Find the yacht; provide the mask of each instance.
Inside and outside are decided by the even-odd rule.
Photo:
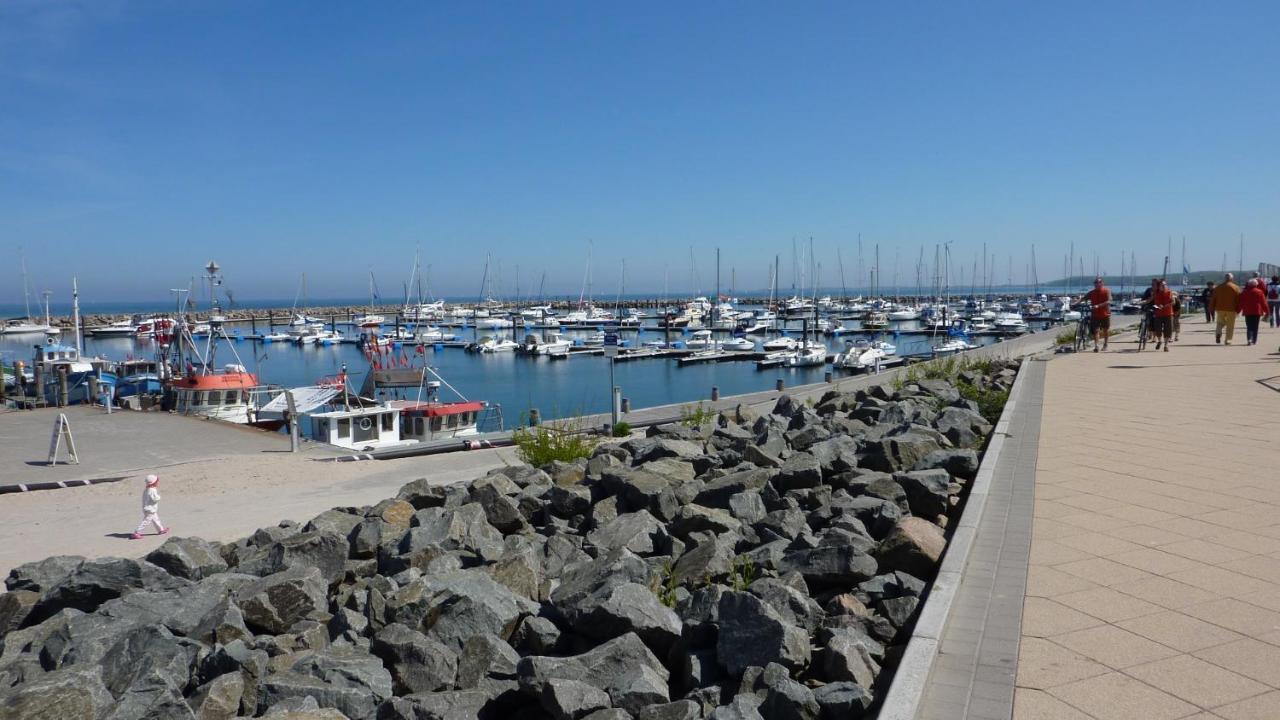
[[[880,311],[872,311],[867,313],[861,323],[861,328],[869,330],[878,330],[887,329],[889,322],[888,315],[884,312]]]
[[[721,346],[724,350],[742,352],[749,352],[755,350],[755,342],[745,337],[735,337],[722,342]]]
[[[693,350],[712,349],[716,344],[711,330],[704,329],[695,331],[690,335],[689,339],[684,342],[686,348]]]
[[[549,356],[554,357],[568,355],[573,344],[567,337],[559,333],[552,333],[541,338],[534,335],[526,336],[525,341],[518,350],[521,354]]]
[[[133,320],[124,320],[109,324],[109,325],[93,329],[90,333],[94,338],[119,337],[127,337],[134,336],[136,332],[136,328]]]
[[[783,364],[787,367],[804,367],[821,366],[826,364],[827,351],[825,347],[818,344],[803,347],[789,354],[784,360]]]
[[[767,341],[762,344],[762,348],[767,352],[780,351],[791,351],[796,349],[800,345],[799,341],[792,337],[788,336],[781,336]]]
[[[997,315],[993,323],[995,329],[1003,333],[1010,334],[1016,334],[1028,332],[1029,328],[1027,324],[1020,314],[1005,312]]]
[[[520,345],[513,340],[502,338],[484,337],[471,347],[476,352],[488,354],[506,352],[514,352]]]
[[[918,320],[921,315],[921,309],[912,307],[905,307],[893,310],[887,313],[887,319],[891,321],[903,321]]]

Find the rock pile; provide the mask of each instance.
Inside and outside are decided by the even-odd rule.
[[[944,548],[944,526],[960,491],[978,471],[978,447],[992,427],[948,381],[923,380],[902,388],[827,394],[813,407],[783,396],[768,415],[742,407],[703,427],[661,426],[577,462],[503,468],[468,484],[439,487],[423,477],[375,506],[334,508],[301,525],[286,522],[229,545],[175,537],[142,560],[53,557],[12,570],[0,599],[0,716],[28,718],[293,718],[641,720],[857,718],[872,708],[904,640]],[[1016,370],[999,367],[975,382],[1008,388]]]

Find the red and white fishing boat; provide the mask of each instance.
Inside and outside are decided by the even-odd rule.
[[[176,324],[173,318],[161,317],[142,318],[137,324],[134,333],[138,339],[149,339],[153,338],[163,342],[168,338],[172,338]]]

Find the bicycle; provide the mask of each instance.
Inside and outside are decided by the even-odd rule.
[[[1138,352],[1143,351],[1146,347],[1150,330],[1150,324],[1151,314],[1144,310],[1138,329]]]
[[[1075,336],[1074,349],[1075,352],[1083,352],[1089,342],[1092,338],[1091,325],[1092,306],[1080,305],[1081,311],[1081,316],[1078,322],[1077,331]]]

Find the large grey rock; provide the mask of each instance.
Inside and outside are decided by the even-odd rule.
[[[608,593],[587,616],[578,630],[586,636],[598,640],[606,640],[630,633],[635,633],[658,655],[665,656],[681,635],[681,620],[672,609],[662,604],[647,586],[635,583],[624,583],[611,588]]]
[[[777,472],[773,470],[756,468],[735,472],[716,479],[706,484],[694,499],[695,503],[708,507],[727,508],[730,498],[742,492],[761,490]]]
[[[419,511],[414,515],[411,528],[401,541],[399,551],[402,555],[410,556],[423,551],[433,559],[443,552],[464,552],[484,561],[493,561],[499,558],[503,550],[503,535],[488,522],[484,508],[476,503],[471,503],[455,508],[429,508]],[[413,566],[425,567],[424,563]]]
[[[91,613],[106,601],[140,589],[173,590],[189,586],[191,582],[173,576],[149,562],[115,558],[104,558],[82,562],[57,584],[43,592],[40,599],[27,615],[26,624],[38,623],[65,608],[72,608]]]
[[[81,556],[52,556],[42,560],[26,563],[13,568],[6,579],[6,589],[11,590],[27,590],[39,593],[49,590],[64,580],[84,562],[85,558]]]
[[[882,651],[877,642],[862,632],[860,628],[847,627],[832,629],[822,650],[817,664],[824,679],[832,682],[849,681],[868,688],[872,687],[881,669],[872,656],[873,649]]]
[[[349,544],[345,535],[326,530],[301,532],[265,545],[237,565],[237,571],[263,577],[292,568],[316,568],[327,584],[334,584],[344,577],[345,565],[349,552]]]
[[[219,676],[197,688],[188,701],[189,706],[198,720],[230,720],[239,716],[239,711],[245,690],[244,676],[238,672],[230,672]]]
[[[802,669],[810,659],[809,635],[806,631],[784,620],[780,614],[761,599],[747,592],[726,592],[720,598],[718,607],[719,635],[717,642],[717,654],[722,667],[732,676],[740,675],[749,666],[764,666],[773,661],[789,669]]]
[[[825,544],[812,548],[798,548],[786,552],[779,563],[779,570],[786,572],[798,572],[814,587],[844,586],[849,587],[876,574],[878,567],[876,560],[868,551],[873,543],[861,546],[854,544]]]
[[[770,663],[765,669],[760,681],[764,689],[764,700],[759,709],[760,713],[768,720],[817,720],[821,708],[810,689],[792,679],[787,669],[776,663]]]
[[[307,651],[274,659],[272,664],[283,669],[263,677],[259,690],[259,709],[269,708],[280,703],[309,696],[315,698],[321,708],[336,708],[351,718],[372,717],[381,702],[393,696],[393,685],[391,675],[378,658],[359,649],[333,647],[318,651]]]
[[[941,448],[940,444],[930,437],[914,433],[910,433],[869,442],[864,446],[859,465],[874,470],[886,472],[896,472],[914,467],[919,461],[933,452]]]
[[[272,634],[284,633],[297,622],[313,612],[327,609],[327,583],[318,568],[297,566],[265,577],[236,590],[235,602],[243,615],[246,625],[257,631]]]
[[[21,627],[40,597],[39,593],[28,590],[15,590],[0,594],[0,642],[10,632]]]
[[[624,549],[641,556],[670,554],[671,548],[671,539],[666,527],[662,522],[645,510],[623,514],[590,532],[586,540],[604,554]]]
[[[732,570],[736,554],[732,537],[724,537],[716,535],[703,535],[692,548],[685,551],[673,567],[672,574],[678,583],[703,583],[707,581],[716,581],[724,579]]]
[[[521,659],[516,669],[522,690],[535,696],[540,694],[544,685],[552,679],[576,680],[606,690],[613,706],[637,714],[645,706],[669,701],[668,688],[669,673],[636,635],[629,634],[609,641],[587,652],[571,657],[530,656]]]
[[[659,705],[651,705],[642,709],[637,720],[700,720],[702,716],[702,706],[690,700],[678,700],[673,702]]]
[[[824,478],[828,478],[834,475],[851,470],[857,467],[858,443],[854,438],[841,434],[810,446],[807,450],[808,454],[817,460]]]
[[[701,506],[696,504],[689,504],[680,508],[669,527],[670,532],[677,537],[687,541],[694,533],[704,533],[723,534],[737,530],[741,524],[729,511]]]
[[[390,672],[396,694],[402,694],[437,691],[450,688],[456,680],[458,665],[457,657],[453,650],[426,636],[399,623],[393,623],[384,627],[371,639],[370,652],[382,660],[384,665]]]
[[[954,476],[967,480],[971,480],[975,478],[980,465],[978,454],[974,449],[963,447],[959,448],[947,448],[934,451],[918,461],[912,469],[919,470],[942,469]]]
[[[764,716],[758,711],[763,699],[753,694],[741,694],[734,697],[728,704],[716,708],[709,716],[709,720],[765,720]]]
[[[402,697],[391,698],[378,708],[377,720],[497,720],[501,716],[487,710],[494,698],[490,692],[471,689],[415,694]]]
[[[584,623],[597,607],[609,598],[615,588],[628,583],[647,584],[650,576],[649,566],[641,559],[624,548],[602,557],[578,562],[565,568],[560,579],[560,583],[551,594],[552,609],[562,618],[565,627],[576,627]]]
[[[302,528],[302,532],[326,531],[347,537],[361,521],[364,517],[352,508],[344,509],[335,508],[324,511],[306,523]]]
[[[459,656],[457,681],[456,686],[461,689],[481,687],[488,680],[515,680],[516,665],[520,658],[519,654],[505,641],[492,635],[483,634],[473,636],[467,639]]]
[[[948,438],[957,447],[972,448],[980,444],[985,437],[992,431],[992,425],[985,420],[982,415],[974,411],[956,407],[948,407],[943,410],[935,420],[933,424],[936,429]]]
[[[894,479],[903,489],[906,494],[911,513],[927,519],[932,519],[946,514],[950,507],[950,499],[949,487],[952,479],[945,470],[937,469],[904,472],[895,474]]]
[[[821,720],[844,720],[848,718],[861,717],[863,712],[870,706],[874,698],[869,690],[853,682],[836,682],[817,688],[814,692],[814,697],[821,709],[820,716]]]
[[[146,556],[147,560],[176,576],[195,581],[210,575],[227,571],[227,565],[215,545],[197,537],[171,538]]]
[[[591,508],[591,489],[584,485],[572,485],[564,486],[556,485],[547,490],[544,496],[548,506],[555,515],[565,518],[570,518],[576,515],[583,515]]]
[[[772,481],[775,487],[781,492],[792,489],[816,487],[822,483],[823,474],[821,464],[816,457],[806,452],[800,452],[792,456],[785,461]]]
[[[112,715],[118,717],[142,716],[163,717],[191,717],[191,710],[183,701],[183,695],[191,679],[191,669],[201,646],[186,639],[177,638],[166,629],[149,626],[139,626],[122,635],[103,655],[99,662],[104,685],[120,703]]]
[[[519,493],[519,487],[503,475],[495,474],[480,478],[473,482],[469,490],[471,500],[482,507],[489,524],[503,534],[524,532],[528,529],[529,525],[520,511],[518,503],[513,497]]]
[[[559,648],[562,634],[558,627],[550,620],[540,617],[528,617],[523,620],[511,639],[511,643],[521,654],[540,655],[554,654]]]
[[[448,496],[446,488],[424,477],[415,480],[402,486],[397,494],[397,498],[405,500],[419,510],[431,507],[443,507]]]
[[[577,720],[595,711],[609,707],[611,700],[607,693],[587,683],[575,680],[552,678],[543,683],[539,695],[540,704],[554,720]]]
[[[391,594],[387,601],[386,612],[388,619],[425,633],[457,652],[461,650],[467,639],[477,634],[492,634],[505,640],[509,637],[522,617],[537,612],[538,605],[516,594],[480,569],[455,571],[419,578]]]
[[[703,458],[705,454],[701,443],[688,440],[673,439],[665,437],[655,438],[653,443],[641,454],[636,456],[635,463],[639,465],[650,461],[668,457],[689,460],[697,460]]]
[[[673,488],[673,480],[644,468],[624,469],[608,471],[602,478],[602,484],[606,491],[619,499],[620,508],[629,511],[646,511],[662,520],[670,520],[678,509],[680,504]]]
[[[504,585],[517,594],[534,601],[541,599],[543,582],[545,578],[542,562],[542,553],[540,549],[523,536],[509,536],[504,542],[504,552],[497,562],[485,568],[496,581]]]
[[[916,517],[904,517],[880,543],[875,553],[881,567],[887,570],[900,570],[918,578],[932,578],[947,542],[941,528],[925,519]]]
[[[791,582],[780,578],[766,577],[755,580],[747,588],[749,592],[765,601],[789,623],[802,627],[811,632],[816,629],[823,619],[824,613],[820,605],[809,596],[803,580],[795,576],[791,576]]]
[[[28,681],[11,688],[0,688],[0,716],[17,720],[39,720],[102,719],[116,706],[116,700],[104,686],[99,668],[89,666],[63,669],[39,675]]]

